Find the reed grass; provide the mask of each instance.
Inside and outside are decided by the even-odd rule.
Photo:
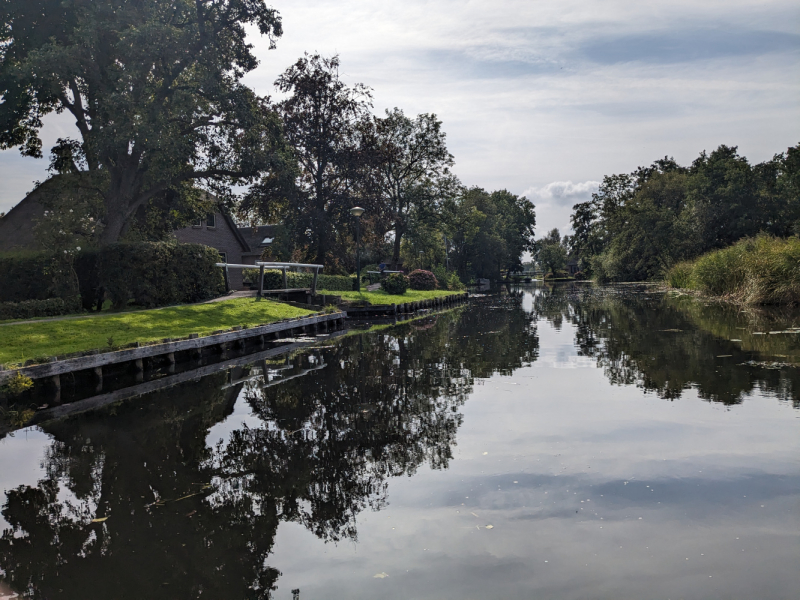
[[[690,289],[745,305],[789,304],[800,304],[800,237],[780,238],[767,235],[760,235],[753,238],[746,238],[727,248],[708,253],[693,261],[680,263],[668,271],[666,281],[668,285],[675,288]]]

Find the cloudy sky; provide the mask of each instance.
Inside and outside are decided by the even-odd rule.
[[[362,82],[374,88],[376,114],[396,105],[407,113],[434,112],[442,119],[462,182],[526,195],[536,203],[539,235],[554,226],[567,230],[571,205],[588,198],[604,175],[629,171],[669,154],[686,165],[702,150],[711,150],[722,143],[736,146],[755,163],[800,142],[800,5],[794,0],[669,0],[657,3],[626,0],[503,0],[466,2],[451,0],[360,1],[278,0],[273,5],[282,13],[285,33],[272,52],[265,40],[252,37],[262,65],[246,79],[261,94],[273,94],[274,78],[305,51],[340,55],[343,79],[349,83]],[[37,181],[46,178],[46,160],[23,158],[14,150],[0,153],[0,211],[9,210]],[[43,136],[46,149],[72,128],[69,118],[51,117]]]

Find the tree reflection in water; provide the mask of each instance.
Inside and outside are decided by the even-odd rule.
[[[666,399],[679,399],[686,389],[694,389],[700,398],[729,405],[741,403],[746,396],[757,391],[800,405],[800,335],[769,335],[768,331],[800,324],[799,311],[751,310],[745,312],[729,305],[705,303],[661,293],[651,287],[631,286],[595,288],[582,283],[535,291],[533,298],[534,312],[560,330],[565,321],[575,327],[575,344],[580,355],[593,358],[613,385],[635,385]]]
[[[435,469],[447,468],[462,418],[459,409],[471,391],[475,378],[510,372],[537,359],[538,345],[534,316],[521,310],[519,295],[477,301],[477,305],[377,332],[354,335],[315,352],[326,367],[266,388],[258,379],[227,388],[227,372],[44,426],[53,439],[44,461],[46,476],[36,487],[24,486],[8,491],[2,514],[10,526],[0,538],[0,580],[32,598],[222,598],[269,598],[280,574],[267,564],[279,522],[298,521],[324,541],[357,539],[356,516],[366,508],[379,509],[387,502],[386,489],[388,477],[413,473],[424,463]],[[212,448],[207,445],[208,430],[231,414],[240,392],[260,421],[257,427],[238,426],[227,439]],[[307,366],[308,353],[291,357],[294,366]]]

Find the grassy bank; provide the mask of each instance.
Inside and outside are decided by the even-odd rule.
[[[413,302],[448,296],[455,294],[462,294],[462,291],[435,290],[430,291],[408,290],[402,295],[395,295],[387,293],[383,290],[369,291],[364,290],[357,292],[325,291],[323,290],[318,293],[337,295],[349,302],[364,302],[375,305],[384,304],[396,304]]]
[[[690,289],[745,305],[770,304],[797,304],[800,300],[800,239],[794,237],[783,239],[765,235],[744,239],[730,247],[708,253],[693,261],[677,264],[667,274],[667,284],[673,288]]]
[[[206,335],[218,330],[238,326],[253,326],[306,315],[311,311],[268,300],[257,301],[252,297],[210,303],[171,307],[137,312],[90,316],[79,318],[31,323],[23,322],[0,325],[0,364],[12,364],[45,357],[59,356],[89,350],[114,348],[137,342],[144,343],[170,338],[186,337],[192,333]]]

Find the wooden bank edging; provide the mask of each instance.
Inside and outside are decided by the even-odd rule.
[[[299,350],[319,343],[320,339],[311,339],[306,342],[291,342],[278,347],[186,371],[178,374],[162,377],[110,392],[45,409],[37,410],[33,417],[24,426],[36,425],[96,409],[111,404],[178,385],[190,381],[197,380],[203,377],[238,366],[243,366]],[[0,425],[0,434],[8,433],[15,428]],[[335,337],[342,335],[342,332],[335,332],[329,335]]]
[[[118,351],[98,353],[41,364],[0,371],[0,383],[18,373],[34,379],[48,378],[75,371],[101,368],[108,365],[136,361],[157,356],[172,355],[176,352],[199,349],[270,334],[280,333],[322,325],[326,326],[330,323],[342,323],[347,316],[346,312],[338,312],[297,318],[249,328],[235,328],[231,331],[200,337],[195,334],[188,339],[142,346]]]
[[[346,309],[348,318],[358,318],[363,316],[411,314],[419,310],[434,309],[442,309],[461,304],[467,301],[469,297],[468,292],[457,294],[451,294],[447,296],[405,303],[396,304],[374,305],[359,307],[354,307],[348,306]]]

